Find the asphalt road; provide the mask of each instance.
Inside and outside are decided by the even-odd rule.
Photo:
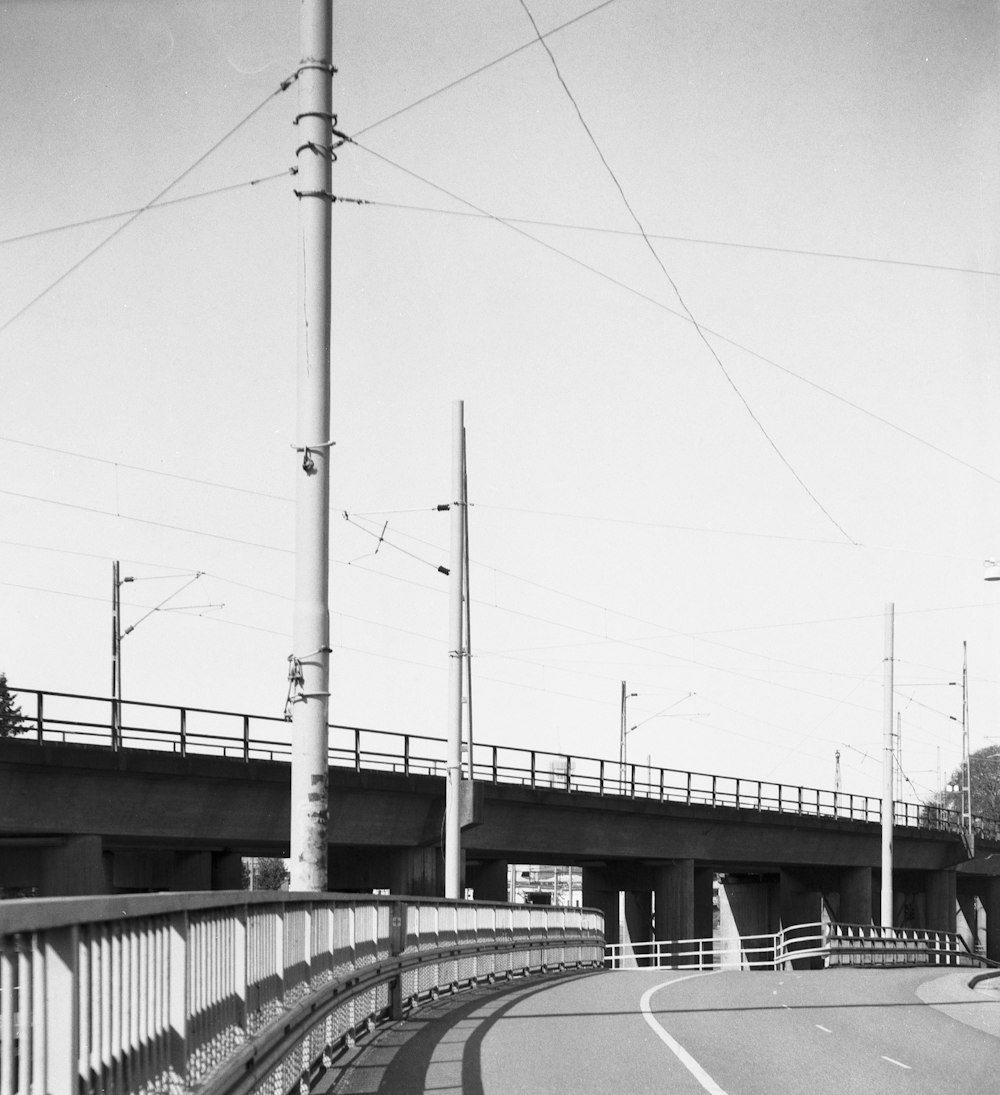
[[[425,1091],[441,1095],[599,1095],[867,1095],[987,1095],[1000,1090],[1000,993],[968,990],[969,971],[943,973],[926,969],[686,974],[676,971],[616,971],[533,979],[467,993],[421,1008],[405,1021],[382,1029],[321,1084],[320,1090],[346,1095],[416,1095]]]

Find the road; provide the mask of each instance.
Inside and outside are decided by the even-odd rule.
[[[943,972],[928,969],[689,974],[678,971],[622,971],[540,978],[464,993],[421,1008],[405,1021],[382,1029],[321,1083],[320,1090],[343,1095],[452,1095],[589,1095],[827,1095],[941,1095],[980,1095],[997,1089],[1000,1066],[1000,992],[967,989],[970,971]]]

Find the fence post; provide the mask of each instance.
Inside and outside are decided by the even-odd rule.
[[[571,757],[567,754],[566,759],[565,790],[570,791],[572,790],[571,777]]]
[[[603,796],[604,792],[604,766],[605,764],[604,760],[600,760],[599,765],[599,794]]]
[[[185,758],[187,754],[187,730],[186,725],[187,721],[186,714],[186,708],[179,708],[180,716],[180,755]]]
[[[188,1020],[187,997],[190,987],[188,979],[188,919],[185,911],[171,915],[167,944],[167,952],[163,957],[163,968],[154,971],[154,975],[158,980],[167,982],[167,1027],[169,1042],[167,1063],[169,1071],[168,1086],[186,1086],[188,1066]]]
[[[403,954],[405,950],[406,934],[406,907],[402,902],[396,901],[391,904],[390,921],[390,953],[394,956]],[[394,1022],[403,1018],[402,974],[398,973],[390,983],[390,999],[391,1017]]]
[[[361,772],[361,755],[360,732],[360,728],[354,728],[354,747],[355,771]]]
[[[249,719],[249,715],[243,715],[243,757],[244,761],[249,761],[250,744]]]
[[[43,693],[39,690],[36,694],[36,718],[37,740],[40,745],[43,742],[44,734],[43,701]]]
[[[533,749],[530,754],[530,760],[531,770],[530,774],[531,786],[533,789],[536,785],[536,754]]]
[[[408,776],[410,773],[410,735],[406,734],[404,737],[404,774]]]
[[[492,778],[495,785],[498,781],[498,747],[494,745],[492,748]]]

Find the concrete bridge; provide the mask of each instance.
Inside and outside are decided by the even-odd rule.
[[[506,901],[509,862],[572,864],[582,867],[584,904],[604,912],[608,943],[619,941],[619,904],[623,893],[626,929],[633,941],[711,936],[716,904],[728,934],[752,935],[825,918],[861,924],[877,919],[881,861],[878,799],[743,779],[631,765],[625,771],[611,761],[476,744],[463,838],[464,881],[477,900]],[[36,886],[43,895],[235,888],[241,855],[288,855],[290,747],[279,739],[282,720],[130,702],[116,712],[107,698],[21,691],[30,733],[0,742],[0,886]],[[434,896],[442,894],[441,850],[444,740],[340,726],[331,728],[329,889]],[[985,950],[1000,959],[1000,836],[994,823],[978,819],[975,857],[970,857],[954,812],[898,802],[894,838],[895,924],[954,932],[960,910],[973,935],[985,919]]]

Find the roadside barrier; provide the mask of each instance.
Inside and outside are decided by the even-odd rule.
[[[605,966],[614,970],[639,968],[708,970],[749,970],[862,966],[879,967],[923,965],[966,967],[997,965],[970,950],[960,934],[922,929],[884,928],[879,926],[826,923],[814,923],[788,927],[772,934],[609,945],[605,947]]]
[[[350,895],[221,892],[10,901],[0,904],[0,1095],[25,1095],[29,1092],[77,1092],[86,1095],[155,1095],[198,1089],[199,1095],[306,1093],[315,1077],[361,1035],[441,994],[500,979],[603,965],[603,915],[594,910]]]

